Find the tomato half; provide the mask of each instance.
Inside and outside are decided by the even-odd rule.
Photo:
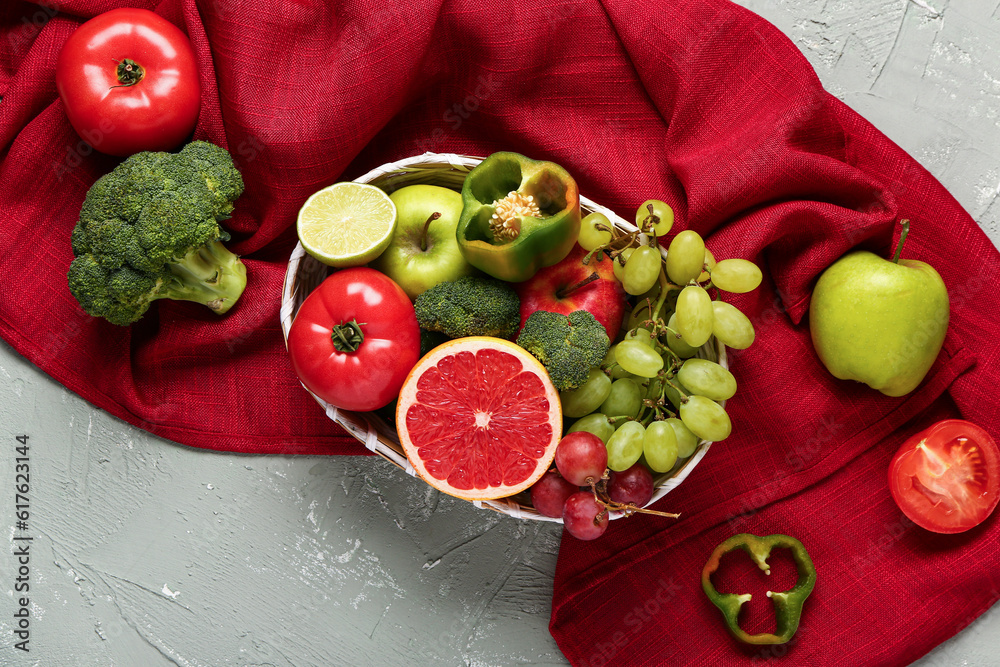
[[[941,533],[956,533],[970,529],[985,520],[993,511],[1000,500],[1000,451],[992,437],[983,428],[964,420],[943,420],[908,439],[893,458],[889,471],[890,490],[897,505],[916,524],[930,531]]]
[[[340,408],[355,411],[369,411],[385,406],[396,398],[409,372],[418,360],[420,351],[420,333],[413,306],[401,287],[384,274],[369,268],[357,267],[335,272],[316,288],[301,305],[291,325],[288,337],[288,349],[295,372],[305,387],[322,399]]]
[[[111,155],[126,156],[139,151],[166,151],[177,147],[191,134],[197,121],[200,104],[200,82],[193,49],[186,35],[169,21],[148,10],[124,8],[103,13],[81,25],[66,41],[59,55],[56,71],[56,85],[71,124],[80,136],[97,150]]]

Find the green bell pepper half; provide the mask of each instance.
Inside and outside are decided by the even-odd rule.
[[[702,571],[702,588],[709,599],[722,612],[729,630],[738,640],[750,644],[782,644],[788,642],[798,629],[804,602],[815,586],[817,575],[812,561],[802,543],[795,538],[779,534],[762,537],[744,533],[735,535],[722,543],[715,549]],[[752,598],[750,594],[719,593],[709,578],[718,570],[721,556],[736,549],[744,549],[751,558],[766,574],[771,574],[767,559],[774,548],[789,548],[798,571],[798,582],[789,591],[767,593],[773,602],[777,621],[775,633],[748,634],[739,627],[738,618],[741,606]]]
[[[540,268],[558,263],[568,255],[579,235],[581,215],[578,186],[567,171],[553,162],[533,160],[514,152],[497,152],[486,158],[467,175],[462,188],[463,209],[456,233],[461,252],[469,264],[496,278],[510,282],[520,282],[531,278]]]

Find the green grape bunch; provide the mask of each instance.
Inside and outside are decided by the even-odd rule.
[[[646,200],[636,211],[634,231],[613,225],[606,215],[596,212],[583,218],[578,242],[592,255],[602,252],[613,260],[614,272],[633,304],[623,335],[614,342],[601,364],[592,370],[586,384],[562,395],[565,416],[575,419],[569,431],[584,430],[600,437],[608,449],[608,468],[619,472],[641,461],[655,474],[670,472],[694,453],[700,440],[715,442],[727,439],[733,427],[723,403],[737,394],[737,379],[726,367],[698,355],[713,338],[727,347],[743,350],[752,345],[755,335],[753,324],[739,309],[723,300],[723,293],[746,293],[758,288],[763,276],[756,264],[741,258],[716,259],[699,234],[691,229],[678,232],[665,244],[674,224],[674,211],[664,201]]]

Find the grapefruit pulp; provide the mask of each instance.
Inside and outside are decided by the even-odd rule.
[[[409,460],[422,479],[444,493],[468,500],[485,500],[511,496],[530,487],[550,466],[561,434],[562,418],[559,396],[543,366],[525,350],[506,340],[488,337],[467,337],[449,341],[435,348],[417,362],[402,387],[397,405],[396,424],[399,439]]]

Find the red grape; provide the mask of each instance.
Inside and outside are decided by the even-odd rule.
[[[601,536],[607,528],[609,517],[603,505],[596,501],[591,491],[578,491],[567,499],[562,514],[566,530],[577,539],[584,540],[592,540]]]
[[[578,486],[586,486],[588,477],[595,481],[601,478],[607,467],[608,456],[605,444],[597,435],[584,431],[577,431],[568,434],[560,440],[557,446],[555,456],[555,464],[560,473],[567,481]]]
[[[548,517],[561,517],[566,499],[571,495],[579,491],[579,487],[565,480],[558,472],[548,470],[530,489],[530,493],[532,504],[539,513]]]
[[[652,497],[654,489],[652,474],[642,463],[636,463],[624,471],[612,473],[608,485],[608,493],[611,500],[620,503],[630,503],[642,508]]]

